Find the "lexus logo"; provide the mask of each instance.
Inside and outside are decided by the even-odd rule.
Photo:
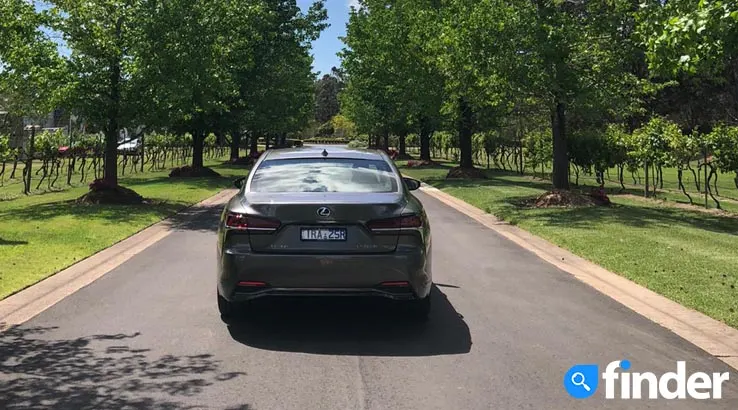
[[[331,215],[331,211],[329,208],[325,207],[321,207],[317,209],[317,215],[321,216],[322,217],[327,217]]]

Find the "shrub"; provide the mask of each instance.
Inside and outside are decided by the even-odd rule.
[[[356,139],[349,142],[348,145],[349,148],[366,148],[367,146],[367,144],[359,140],[356,140]]]
[[[332,123],[330,122],[326,122],[318,128],[316,135],[316,137],[330,137],[334,135],[334,128]]]

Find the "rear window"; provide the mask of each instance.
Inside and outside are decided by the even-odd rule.
[[[389,164],[382,160],[353,159],[339,158],[303,158],[299,159],[286,159],[266,160],[255,170],[250,187],[250,192],[331,192],[354,193],[385,193],[398,191],[398,185],[397,178]]]

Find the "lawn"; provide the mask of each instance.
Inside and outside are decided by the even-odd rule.
[[[488,171],[488,180],[444,180],[449,165],[428,169],[401,168],[406,175],[420,179],[450,194],[548,240],[610,270],[628,278],[679,303],[702,312],[738,329],[738,219],[678,208],[656,201],[634,199],[611,194],[614,207],[537,209],[518,206],[521,200],[537,196],[551,187],[546,182],[501,171]]]
[[[235,177],[248,174],[246,169],[224,165],[219,160],[206,162],[224,177],[211,179],[204,178],[168,179],[168,171],[143,173],[121,178],[121,184],[135,190],[154,204],[134,206],[77,205],[71,202],[88,191],[86,185],[75,187],[59,192],[40,193],[26,197],[22,196],[12,200],[0,201],[0,299],[31,285],[175,213],[185,207],[201,201],[230,186]]]

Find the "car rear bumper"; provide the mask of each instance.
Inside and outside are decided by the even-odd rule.
[[[430,261],[425,252],[413,248],[403,249],[398,246],[398,251],[388,254],[342,255],[287,255],[277,254],[239,253],[227,250],[222,253],[219,260],[219,291],[222,296],[231,301],[245,301],[270,296],[339,296],[382,297],[390,299],[402,300],[422,298],[429,294],[432,283]],[[246,281],[262,282],[265,286],[244,286],[238,284]],[[407,286],[384,286],[389,282],[407,282]]]

